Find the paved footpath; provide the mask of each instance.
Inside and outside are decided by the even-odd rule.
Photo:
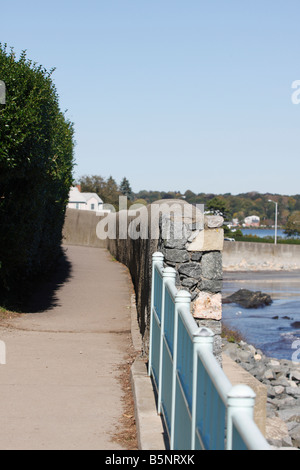
[[[105,249],[74,246],[64,247],[66,259],[61,265],[57,280],[60,284],[52,296],[48,293],[53,289],[53,283],[49,282],[42,287],[29,308],[29,312],[11,320],[8,325],[0,325],[0,340],[5,341],[7,358],[6,365],[0,365],[0,450],[95,450],[99,449],[112,450],[122,449],[112,440],[123,412],[122,403],[122,389],[118,379],[119,366],[125,363],[127,349],[130,339],[130,302],[132,288],[127,269],[113,260]],[[63,279],[70,267],[69,278],[63,283]]]

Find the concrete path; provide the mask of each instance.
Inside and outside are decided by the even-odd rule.
[[[116,450],[121,448],[112,440],[123,412],[121,384],[118,379],[120,366],[125,363],[127,350],[130,339],[130,307],[132,287],[127,269],[113,260],[105,249],[74,246],[68,246],[56,280],[43,284],[28,309],[28,313],[10,321],[8,325],[0,325],[0,340],[5,341],[7,358],[6,365],[0,365],[0,450],[68,450],[95,449]]]

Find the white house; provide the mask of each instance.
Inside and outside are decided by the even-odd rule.
[[[246,217],[244,220],[245,226],[254,227],[259,227],[260,225],[260,217],[253,215],[252,216]]]
[[[81,192],[78,187],[72,187],[69,193],[69,199],[68,208],[74,209],[94,211],[103,211],[103,202],[99,196],[95,193],[89,193]]]
[[[85,200],[87,205],[86,210],[97,211],[101,211],[103,208],[103,202],[101,198],[95,193],[87,193],[83,192],[85,193],[81,193]]]

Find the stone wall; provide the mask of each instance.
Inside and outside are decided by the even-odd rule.
[[[150,237],[150,232],[149,221],[151,218],[150,206],[144,207],[136,215],[129,211],[123,211],[107,216],[106,221],[102,221],[107,225],[98,226],[98,235],[103,237],[103,229],[107,231],[107,248],[115,259],[128,267],[132,280],[135,291],[137,312],[137,318],[141,334],[143,338],[144,352],[148,353],[148,344],[150,313],[150,297],[152,268],[151,263],[152,255],[157,251],[158,237]],[[141,236],[133,232],[140,218],[145,233]]]
[[[112,214],[106,219],[107,246],[112,255],[119,261],[127,266],[131,274],[135,290],[139,325],[144,341],[144,349],[147,353],[150,318],[150,298],[152,267],[152,254],[158,250],[164,254],[166,266],[174,267],[177,271],[176,282],[177,288],[188,290],[192,297],[192,312],[199,326],[206,326],[212,329],[216,335],[215,340],[215,353],[217,357],[221,358],[221,333],[222,301],[221,297],[222,283],[222,254],[224,235],[222,227],[224,220],[220,217],[204,217],[203,212],[193,206],[182,201],[172,200],[163,200],[143,208],[135,213],[131,211],[123,211],[116,214]],[[101,225],[102,233],[105,227]]]
[[[198,325],[208,327],[215,333],[214,352],[217,358],[221,361],[221,352],[222,344],[221,340],[222,298],[221,292],[223,275],[222,262],[222,256],[224,233],[222,227],[224,218],[215,216],[206,216],[195,207],[189,205],[184,212],[161,214],[158,249],[164,256],[166,265],[176,269],[176,286],[179,290],[183,289],[189,291],[191,295],[192,313]]]
[[[127,266],[131,275],[135,290],[139,328],[143,338],[144,350],[147,354],[150,319],[150,298],[152,271],[152,254],[159,250],[164,254],[166,266],[174,267],[177,271],[176,282],[177,289],[186,289],[191,293],[192,307],[192,312],[199,326],[207,326],[215,332],[215,355],[220,358],[221,350],[221,329],[222,307],[221,297],[222,283],[222,255],[224,236],[222,227],[224,219],[214,216],[206,217],[200,209],[180,200],[162,200],[151,205],[111,214],[100,217],[93,212],[71,209],[67,210],[63,234],[65,244],[89,246],[107,248],[116,260]]]

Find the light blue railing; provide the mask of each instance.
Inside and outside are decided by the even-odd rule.
[[[270,447],[253,420],[255,393],[247,385],[238,385],[233,387],[213,354],[213,344],[214,334],[210,329],[198,327],[191,313],[191,296],[187,291],[177,290],[175,286],[176,271],[172,268],[164,267],[162,253],[154,253],[153,258],[151,304],[150,348],[149,353],[149,376],[152,376],[157,392],[157,412],[162,415],[168,435],[171,450],[268,450]]]

